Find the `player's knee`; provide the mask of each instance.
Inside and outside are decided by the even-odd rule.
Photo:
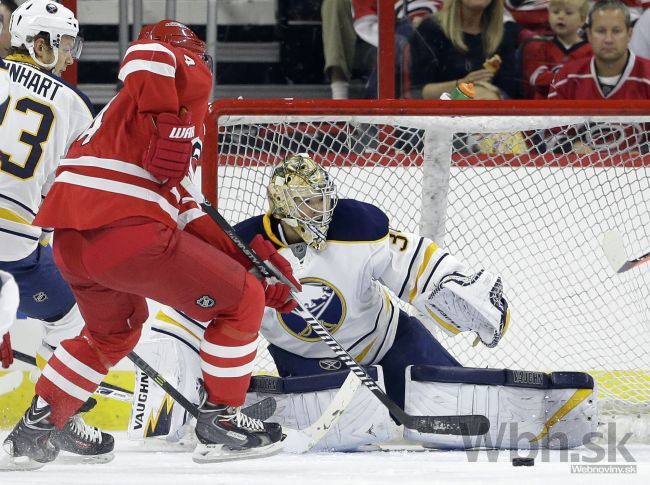
[[[81,336],[88,340],[90,345],[97,354],[100,361],[107,363],[109,368],[114,366],[134,348],[140,338],[144,320],[141,322],[133,322],[131,327],[119,332],[105,333],[97,332],[85,326]]]

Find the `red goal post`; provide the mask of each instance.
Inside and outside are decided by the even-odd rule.
[[[644,254],[650,247],[650,139],[650,101],[516,101],[428,102],[409,100],[218,100],[210,106],[201,175],[203,191],[232,224],[266,211],[266,183],[272,167],[290,152],[306,151],[333,173],[342,196],[358,198],[376,204],[388,214],[394,228],[427,235],[475,267],[501,272],[513,312],[511,330],[497,348],[471,347],[472,336],[447,337],[431,324],[431,330],[465,366],[515,368],[529,370],[578,370],[591,372],[597,379],[601,398],[600,412],[607,417],[650,415],[650,264],[621,275],[613,274],[599,245],[605,231],[617,228],[624,235],[629,253]],[[257,370],[270,372],[274,365],[262,354]]]

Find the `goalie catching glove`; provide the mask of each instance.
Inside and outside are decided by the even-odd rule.
[[[278,253],[274,245],[269,241],[264,239],[259,233],[253,239],[250,244],[251,249],[256,253],[258,257],[264,261],[268,261],[280,271],[292,284],[299,293],[302,289],[300,283],[294,278],[291,265],[285,258]],[[292,287],[273,278],[264,280],[266,306],[275,309],[281,313],[289,313],[297,307],[297,302],[290,297]]]
[[[166,182],[163,188],[171,188],[179,183],[188,172],[190,166],[193,150],[193,140],[195,136],[195,128],[190,114],[186,111],[180,118],[174,114],[166,113],[159,114],[155,120],[154,124],[156,131],[150,138],[149,145],[143,160],[143,168],[160,180]]]
[[[509,324],[509,312],[508,303],[503,294],[503,287],[501,278],[497,275],[482,270],[470,276],[455,272],[442,277],[437,287],[429,293],[424,304],[429,314],[437,320],[441,320],[459,331],[472,331],[476,332],[482,343],[491,348],[496,346],[507,329]]]

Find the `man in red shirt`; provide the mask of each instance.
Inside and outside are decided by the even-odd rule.
[[[118,77],[124,86],[95,119],[91,126],[73,143],[57,171],[56,179],[34,223],[55,229],[54,259],[73,290],[86,325],[79,337],[62,342],[48,362],[36,386],[36,395],[29,410],[4,442],[13,457],[25,456],[41,465],[56,458],[58,450],[48,438],[54,427],[60,428],[97,387],[110,368],[127,355],[136,344],[148,314],[146,298],[165,303],[207,325],[200,349],[205,396],[195,430],[199,440],[194,460],[202,462],[265,456],[280,451],[281,426],[250,418],[239,411],[248,388],[264,306],[290,312],[297,304],[289,298],[290,287],[282,283],[261,282],[247,270],[252,266],[221,229],[208,218],[180,184],[188,172],[192,159],[200,156],[204,119],[212,86],[211,59],[205,55],[205,44],[189,28],[175,21],[162,20],[143,35],[127,49]],[[250,243],[261,259],[268,259],[300,288],[292,276],[290,264],[261,238]]]
[[[587,34],[593,50],[593,56],[567,63],[555,76],[548,95],[548,99],[650,99],[650,61],[636,56],[628,48],[632,30],[629,10],[620,0],[604,0],[595,4],[589,15]]]

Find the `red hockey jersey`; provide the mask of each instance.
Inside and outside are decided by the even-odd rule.
[[[139,41],[132,44],[127,51],[120,67],[119,78],[125,85],[97,116],[92,124],[72,145],[60,165],[55,182],[39,213],[38,225],[59,228],[92,229],[129,216],[146,216],[172,226],[180,222],[182,211],[181,207],[182,189],[162,190],[159,181],[142,168],[142,160],[154,129],[153,121],[159,113],[179,113],[181,106],[188,109],[195,124],[195,134],[203,133],[203,122],[212,85],[211,73],[203,60],[189,51],[166,44],[150,41]]]
[[[556,75],[551,86],[548,99],[650,99],[650,61],[636,56],[630,51],[628,62],[616,86],[606,96],[602,90],[596,72],[594,57],[583,58],[566,64]]]
[[[592,52],[591,45],[586,41],[582,41],[567,49],[556,37],[536,37],[526,41],[521,48],[522,55],[524,87],[526,98],[537,99],[547,99],[550,85],[555,75],[564,64],[573,60],[591,56]]]
[[[146,217],[192,233],[234,257],[247,266],[246,260],[218,226],[207,217],[180,184],[170,190],[162,188],[162,183],[141,167],[153,130],[153,121],[159,113],[178,113],[185,107],[191,114],[197,136],[194,142],[197,148],[201,146],[204,120],[212,87],[212,76],[205,62],[190,51],[164,43],[149,41],[137,41],[129,47],[122,62],[118,76],[124,86],[97,116],[92,124],[73,144],[60,164],[54,184],[40,209],[35,223],[43,227],[68,228],[83,230],[97,228],[128,217]]]

